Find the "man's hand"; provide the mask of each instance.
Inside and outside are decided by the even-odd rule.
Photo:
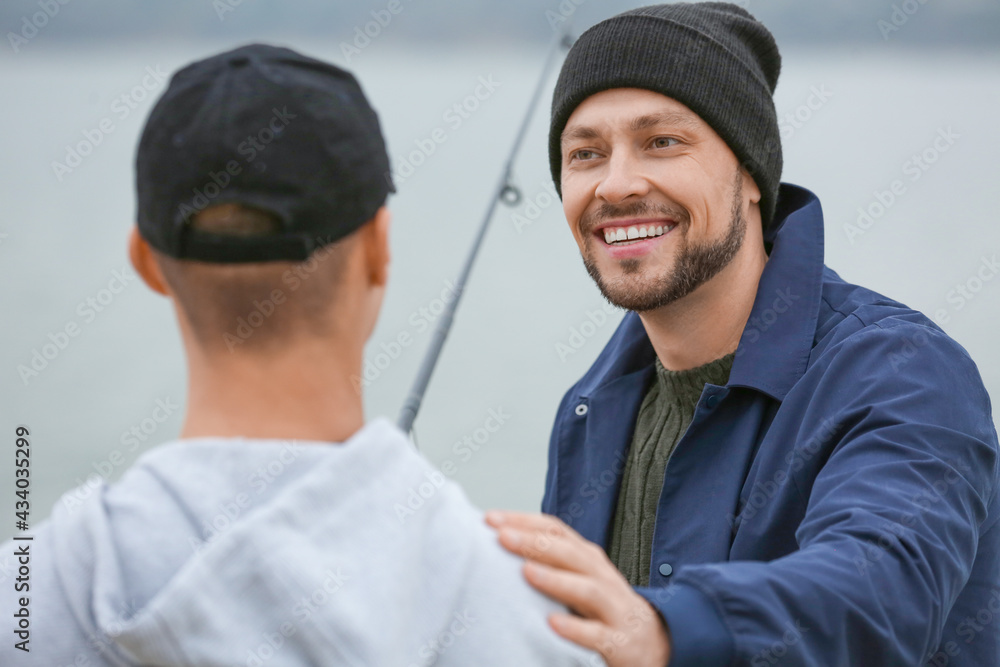
[[[486,514],[487,523],[498,530],[500,543],[511,552],[526,559],[524,573],[528,582],[540,592],[565,605],[579,615],[551,614],[549,623],[557,634],[583,647],[599,652],[610,667],[664,667],[670,659],[670,641],[667,630],[656,611],[644,598],[637,594],[599,546],[588,541],[556,517],[542,514],[491,511]]]

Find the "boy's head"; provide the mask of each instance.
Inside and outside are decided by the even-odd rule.
[[[193,63],[177,72],[151,113],[142,134],[136,159],[137,225],[129,247],[133,262],[150,287],[174,298],[185,339],[204,351],[255,352],[280,349],[297,339],[337,336],[365,340],[374,326],[387,277],[389,216],[384,204],[392,187],[388,159],[378,120],[354,77],[344,70],[284,48],[252,44]]]

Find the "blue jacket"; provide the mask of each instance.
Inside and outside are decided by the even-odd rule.
[[[726,386],[706,385],[691,423],[670,458],[658,504],[649,587],[637,589],[667,620],[675,649],[671,667],[749,665],[997,667],[1000,663],[1000,555],[998,443],[988,396],[976,366],[966,351],[924,315],[881,295],[846,282],[824,265],[822,211],[817,197],[807,190],[783,183],[775,221],[765,239],[772,249]],[[623,470],[640,403],[654,375],[654,352],[638,315],[629,312],[591,368],[561,401],[551,436],[543,511],[558,516],[588,539],[606,548]]]

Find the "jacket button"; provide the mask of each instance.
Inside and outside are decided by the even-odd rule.
[[[658,571],[661,575],[666,577],[671,575],[673,570],[672,566],[668,563],[663,563],[659,565]]]
[[[579,404],[575,409],[575,415],[581,416],[585,415],[588,411],[588,406],[585,404]]]
[[[706,400],[706,407],[710,409],[714,408],[717,404],[719,399],[717,394],[711,394]]]

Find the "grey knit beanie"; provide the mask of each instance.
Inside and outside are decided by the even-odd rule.
[[[600,91],[617,88],[640,88],[657,92],[685,104],[719,134],[754,179],[762,194],[760,209],[765,230],[773,219],[782,166],[782,152],[773,95],[782,62],[772,34],[747,11],[732,3],[706,2],[655,5],[631,10],[596,24],[581,35],[570,51],[560,73],[553,96],[549,141],[550,166],[556,189],[561,193],[561,135],[571,114],[586,98]]]

